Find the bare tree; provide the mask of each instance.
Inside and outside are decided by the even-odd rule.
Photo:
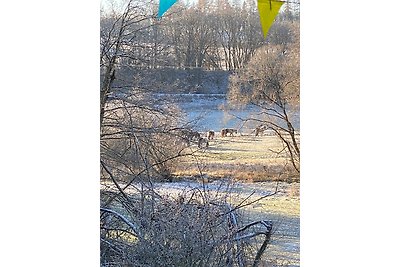
[[[218,9],[216,11],[218,15],[218,23],[219,27],[218,36],[218,43],[220,47],[220,57],[225,64],[224,69],[233,70],[241,68],[245,65],[254,54],[255,50],[262,45],[263,40],[260,34],[261,28],[259,22],[258,13],[255,8],[254,3],[250,4],[245,1],[243,6],[232,6],[228,3],[220,4]]]
[[[228,98],[232,104],[251,104],[260,108],[266,119],[261,119],[249,118],[258,122],[271,130],[281,139],[288,154],[292,165],[297,172],[300,172],[299,164],[300,160],[300,146],[297,134],[300,129],[295,129],[294,121],[298,120],[299,110],[299,100],[300,96],[299,89],[300,82],[299,59],[299,44],[298,23],[293,25],[293,30],[290,32],[292,41],[281,44],[269,44],[259,49],[244,69],[239,71],[231,77]]]
[[[240,68],[247,62],[254,53],[255,49],[261,45],[263,40],[260,34],[261,28],[259,22],[258,13],[254,2],[249,3],[245,1],[243,5],[232,5],[227,1],[200,1],[198,5],[187,6],[179,5],[181,11],[171,15],[164,19],[164,38],[169,41],[175,57],[176,66],[184,68],[190,68],[223,69],[232,70]]]
[[[143,90],[138,79],[130,72],[131,80],[121,75],[123,67],[134,65],[141,61],[144,66],[156,67],[158,63],[152,60],[164,44],[158,40],[155,33],[160,34],[155,26],[160,26],[154,17],[151,1],[147,2],[130,0],[124,5],[121,12],[104,12],[101,22],[101,40],[100,63],[101,72],[100,105],[101,134],[100,132],[101,201],[100,214],[101,266],[258,266],[268,244],[272,229],[272,224],[265,220],[247,223],[243,223],[238,212],[242,208],[253,203],[245,200],[233,208],[228,202],[229,192],[210,192],[204,187],[180,193],[178,197],[161,194],[155,187],[155,181],[172,180],[172,171],[182,155],[194,155],[193,149],[200,149],[188,146],[180,129],[191,128],[182,121],[179,109],[171,103],[156,100],[152,91]],[[184,46],[192,52],[185,64],[199,66],[206,61],[204,57],[212,46],[213,29],[206,22],[195,25],[193,34],[204,31],[204,35],[194,38],[199,46],[198,52],[192,45]],[[144,33],[153,31],[155,40],[149,42]],[[261,245],[252,241],[262,237]],[[249,248],[256,246],[255,251]]]
[[[101,43],[100,60],[101,77],[102,77],[100,96],[100,122],[102,123],[104,116],[104,109],[107,102],[108,98],[112,92],[112,86],[116,78],[116,70],[120,68],[128,60],[134,59],[136,47],[135,38],[138,34],[151,26],[151,20],[154,16],[149,9],[149,6],[154,0],[143,1],[133,0],[129,0],[123,7],[122,13],[115,10],[109,10],[106,12],[102,12],[101,22],[100,43]]]
[[[176,65],[177,67],[188,68],[194,67],[199,68],[209,64],[211,55],[211,51],[215,44],[215,35],[216,29],[214,15],[208,12],[205,7],[191,6],[193,7],[182,7],[182,11],[169,17],[165,18],[165,33],[166,38],[169,38],[171,46],[174,52]]]

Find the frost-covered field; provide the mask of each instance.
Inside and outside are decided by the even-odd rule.
[[[230,202],[234,205],[239,203],[248,198],[245,203],[249,203],[266,195],[273,193],[277,187],[279,193],[263,199],[250,205],[245,207],[241,213],[245,222],[260,220],[272,220],[274,224],[274,233],[271,239],[271,243],[267,249],[266,253],[269,266],[274,266],[273,264],[280,266],[300,266],[300,208],[299,183],[278,183],[273,182],[251,183],[238,183],[232,184],[221,181],[216,181],[204,184],[196,182],[184,181],[185,182],[163,183],[158,183],[155,186],[160,194],[176,195],[183,191],[188,191],[196,189],[205,190],[212,193],[216,193],[220,191],[227,191],[231,192]]]
[[[234,128],[239,129],[240,132],[244,133],[248,133],[252,131],[257,124],[249,122],[245,123],[240,119],[255,118],[261,119],[264,118],[260,114],[260,110],[257,108],[249,106],[241,110],[230,109],[228,103],[227,103],[225,94],[156,94],[155,97],[160,100],[164,99],[172,102],[178,105],[184,113],[186,113],[187,120],[194,123],[194,128],[199,131],[206,131],[211,130],[218,131],[223,128]],[[299,127],[299,120],[297,117],[294,124],[297,130]]]
[[[198,149],[197,144],[192,144],[188,149],[195,157],[191,156],[181,159],[179,166],[175,166],[174,174],[178,177],[178,181],[167,183],[154,183],[155,191],[161,195],[176,197],[183,192],[197,189],[206,190],[210,193],[225,192],[230,191],[229,202],[233,205],[241,203],[244,199],[248,203],[275,191],[277,183],[273,181],[275,177],[287,163],[287,157],[282,153],[277,154],[276,151],[282,151],[281,141],[274,136],[267,134],[255,137],[252,131],[256,124],[245,124],[236,117],[246,118],[259,116],[259,110],[249,107],[243,110],[226,110],[227,103],[224,94],[158,94],[154,96],[161,102],[172,102],[179,106],[181,110],[185,112],[188,120],[194,122],[194,128],[201,132],[212,130],[217,132],[216,139],[210,140],[208,149]],[[267,261],[263,266],[285,266],[289,267],[300,266],[300,208],[299,183],[290,183],[280,182],[278,186],[278,193],[250,204],[241,209],[240,214],[244,220],[244,223],[259,220],[272,220],[274,228],[270,244],[265,252]],[[238,135],[221,138],[218,133],[221,128],[238,128]],[[299,181],[296,177],[292,178],[290,172],[283,180]],[[241,181],[234,184],[223,182],[230,179]],[[199,165],[203,175],[203,179],[199,179]],[[263,181],[254,183],[247,183],[242,181]],[[299,123],[298,118],[294,127],[298,129]],[[132,194],[137,193],[133,189]]]
[[[154,183],[155,192],[161,195],[167,195],[178,200],[178,196],[196,190],[207,191],[209,195],[229,193],[228,201],[234,206],[240,203],[247,205],[239,210],[239,216],[241,216],[244,224],[254,221],[261,220],[271,220],[273,223],[273,234],[271,237],[271,242],[265,252],[265,260],[268,262],[262,262],[262,266],[268,266],[291,267],[300,266],[300,208],[299,183],[294,183],[290,184],[286,183],[267,182],[255,183],[234,183],[219,180],[209,183],[204,183],[192,181],[183,181],[168,183]],[[110,190],[118,191],[112,183],[103,183],[103,186]],[[138,193],[134,187],[128,187],[124,192],[132,194]],[[277,187],[277,193],[273,195],[254,202],[264,196],[274,193]]]

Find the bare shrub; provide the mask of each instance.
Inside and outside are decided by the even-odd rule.
[[[261,261],[270,237],[272,229],[272,223],[268,221],[259,221],[243,224],[238,211],[247,204],[243,202],[234,207],[228,204],[227,199],[232,196],[221,185],[221,191],[214,192],[198,189],[183,191],[174,196],[160,195],[154,190],[139,191],[134,194],[115,197],[111,208],[102,208],[101,225],[101,260],[102,266],[162,266],[258,266]],[[111,191],[105,191],[103,195],[103,207],[110,199],[106,197],[116,193]]]
[[[277,151],[277,154],[287,154],[293,169],[300,175],[300,150],[299,129],[295,128],[296,123],[299,118],[300,88],[299,43],[299,22],[294,23],[290,23],[291,33],[291,42],[276,44],[270,43],[258,49],[255,54],[244,68],[238,71],[230,77],[230,82],[228,96],[229,101],[232,106],[240,107],[244,105],[252,105],[259,108],[264,118],[242,118],[246,122],[250,121],[259,123],[259,127],[263,127],[269,130],[281,140],[283,147],[283,151]]]
[[[226,69],[237,69],[247,62],[261,43],[261,39],[249,41],[249,36],[258,36],[246,25],[248,35],[239,42],[231,43],[240,36],[236,34],[237,24],[225,25],[222,37],[233,30],[235,34],[231,36],[222,50],[211,37],[219,33],[214,31],[215,20],[199,20],[191,14],[203,12],[188,12],[185,18],[196,23],[187,23],[183,25],[173,24],[172,44],[158,42],[165,39],[161,25],[150,8],[152,1],[129,0],[123,7],[121,12],[112,12],[102,18],[101,29],[101,52],[100,56],[102,81],[100,90],[101,158],[101,177],[102,181],[100,214],[101,266],[260,266],[272,231],[272,224],[268,221],[263,220],[245,223],[239,215],[240,209],[255,202],[244,200],[234,207],[228,203],[229,193],[222,189],[215,193],[208,192],[205,188],[181,192],[178,196],[163,195],[155,189],[154,182],[162,180],[171,180],[172,169],[179,164],[179,158],[187,153],[187,143],[182,142],[182,135],[175,131],[187,127],[182,124],[179,110],[167,102],[159,103],[149,93],[142,90],[137,79],[127,82],[121,75],[121,68],[156,68],[161,64],[157,46],[166,52],[175,50],[176,62],[177,67],[201,67],[206,64],[210,68],[222,68],[222,60],[227,63]],[[221,57],[209,57],[212,50],[224,52]],[[201,37],[195,40],[202,45],[192,46],[193,35]],[[201,78],[199,70],[193,69],[198,75],[193,76],[193,81]],[[188,24],[190,34],[182,34]],[[249,47],[240,59],[244,47]],[[250,21],[239,18],[236,22]],[[147,36],[154,36],[154,41],[149,40]],[[171,62],[168,54],[165,63]],[[230,15],[227,22],[236,17]],[[182,42],[183,37],[191,42]],[[197,166],[202,179],[201,168]],[[238,10],[237,14],[246,14]],[[252,22],[255,16],[250,16]]]
[[[171,180],[171,167],[176,164],[180,155],[187,146],[181,141],[182,137],[178,136],[171,131],[172,128],[176,128],[178,123],[179,110],[171,105],[167,108],[163,107],[157,107],[149,100],[149,96],[144,95],[139,97],[140,93],[132,88],[132,94],[135,93],[135,97],[126,97],[108,102],[105,108],[104,122],[102,126],[101,139],[101,155],[102,161],[106,163],[113,175],[123,181],[129,181],[133,177],[146,175],[165,180]]]

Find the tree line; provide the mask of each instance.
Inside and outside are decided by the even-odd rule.
[[[100,146],[101,205],[100,210],[101,266],[260,266],[273,229],[272,222],[265,220],[246,222],[237,211],[253,203],[245,200],[234,206],[229,203],[229,190],[214,194],[204,188],[180,192],[178,196],[159,195],[153,182],[171,180],[173,167],[180,162],[180,157],[195,156],[194,151],[182,142],[185,130],[190,129],[191,125],[183,121],[179,109],[172,103],[160,102],[152,96],[152,92],[140,86],[140,77],[135,76],[136,70],[169,68],[180,69],[228,70],[233,73],[230,78],[228,98],[232,105],[249,103],[261,106],[268,116],[259,124],[274,129],[286,147],[286,151],[292,154],[292,164],[298,172],[299,146],[295,131],[292,126],[289,106],[298,107],[299,96],[298,35],[299,15],[288,8],[277,19],[267,39],[263,40],[255,1],[245,1],[234,4],[227,0],[211,1],[201,1],[192,5],[175,4],[161,20],[156,19],[156,0],[129,0],[120,9],[115,5],[101,12],[100,53],[101,82],[100,87]],[[126,71],[134,78],[127,80],[120,73]],[[199,162],[199,177],[203,179],[202,169]]]
[[[148,1],[133,3],[137,12],[134,20],[127,24],[119,49],[122,56],[119,61],[122,66],[138,68],[179,68],[183,69],[194,68],[201,68],[207,70],[234,70],[242,68],[266,41],[263,39],[256,2],[249,0],[231,2],[227,0],[201,0],[191,5],[186,5],[179,0],[160,20],[155,17],[157,1]],[[278,17],[266,42],[281,43],[291,43],[292,24],[298,22],[299,18],[298,13],[289,4]],[[101,18],[101,38],[103,53],[107,51],[111,52],[116,43],[111,40],[118,39],[118,33],[113,31],[114,37],[109,34],[114,25],[117,11],[103,10]]]

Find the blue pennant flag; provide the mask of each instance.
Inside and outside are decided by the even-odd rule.
[[[160,18],[174,3],[178,0],[160,0],[159,6],[158,15],[157,17]]]

